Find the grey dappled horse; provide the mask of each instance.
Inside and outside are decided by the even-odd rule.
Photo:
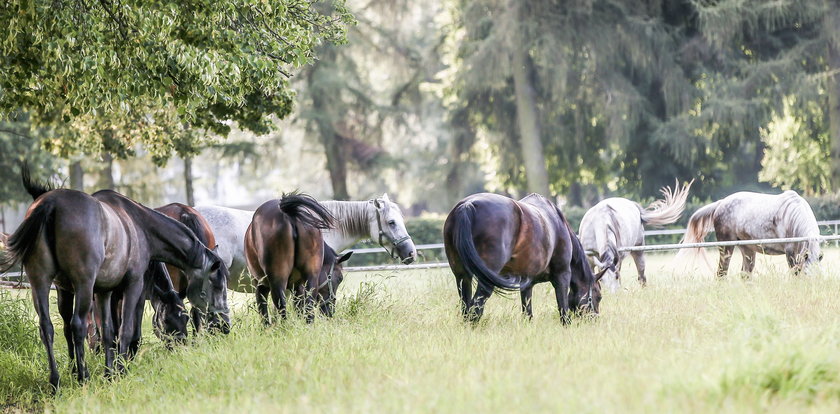
[[[593,266],[606,271],[601,279],[602,286],[614,293],[620,286],[620,271],[622,262],[627,252],[618,253],[618,248],[629,246],[644,246],[644,237],[645,225],[654,226],[662,226],[676,222],[684,210],[687,197],[692,182],[680,188],[677,184],[672,192],[669,186],[660,190],[665,198],[655,201],[644,209],[639,203],[623,198],[609,198],[600,202],[587,211],[580,223],[579,236]],[[642,285],[646,284],[644,253],[640,251],[631,253],[637,268],[639,281]]]
[[[797,272],[810,265],[818,262],[822,257],[818,238],[820,234],[817,222],[810,205],[794,191],[786,191],[781,194],[775,195],[750,192],[737,192],[723,199],[707,205],[699,209],[691,216],[683,243],[694,243],[703,241],[707,233],[714,229],[718,241],[746,240],[776,238],[811,237],[815,240],[794,243],[739,246],[743,259],[742,271],[751,274],[755,264],[755,256],[757,252],[770,255],[785,255],[789,266]],[[730,260],[735,246],[719,247],[720,256],[717,276],[722,277],[727,274]],[[702,248],[694,251],[702,254]]]

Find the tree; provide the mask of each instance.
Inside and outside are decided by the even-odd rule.
[[[146,124],[194,125],[217,133],[226,131],[231,120],[250,125],[270,126],[269,115],[285,116],[291,109],[292,94],[288,81],[289,71],[314,60],[314,47],[323,42],[341,42],[352,18],[341,2],[335,2],[329,15],[319,12],[306,0],[287,0],[219,2],[203,0],[190,2],[126,1],[121,2],[78,0],[66,2],[12,0],[0,8],[0,20],[6,25],[0,47],[3,63],[0,67],[0,116],[6,117],[19,110],[30,111],[34,121],[45,124],[62,122],[89,132],[69,139],[55,139],[51,146],[58,153],[101,151],[104,142],[98,124],[105,123],[119,130],[134,130],[139,119]],[[167,158],[174,148],[167,136],[153,134],[167,128],[150,128],[139,139],[160,158]],[[117,138],[126,147],[131,148],[133,143],[122,135]]]

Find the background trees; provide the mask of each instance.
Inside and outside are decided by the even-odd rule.
[[[517,195],[536,191],[566,198],[569,203],[586,205],[612,193],[644,199],[676,179],[699,178],[692,191],[699,198],[714,198],[739,189],[792,188],[813,194],[833,192],[840,186],[840,6],[837,1],[669,0],[437,0],[420,4],[398,0],[354,0],[313,4],[304,0],[169,3],[125,2],[118,4],[78,0],[53,7],[41,2],[10,2],[0,13],[11,29],[0,45],[6,66],[0,67],[0,108],[7,117],[28,114],[26,147],[76,162],[91,176],[85,186],[111,186],[152,199],[189,198],[244,205],[266,195],[297,186],[325,198],[366,198],[387,190],[414,211],[443,211],[465,194],[486,189]],[[137,158],[162,165],[173,153],[185,160],[156,173]],[[172,192],[173,178],[193,184]],[[163,190],[147,184],[158,179]],[[0,131],[6,143],[12,136]]]

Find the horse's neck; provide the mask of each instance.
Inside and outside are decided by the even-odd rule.
[[[324,237],[327,244],[338,252],[342,251],[351,246],[360,240],[369,238],[371,233],[370,228],[370,223],[373,219],[375,214],[374,208],[369,202],[363,201],[325,201],[321,203],[336,219],[337,224],[335,228],[324,232]]]
[[[134,206],[132,216],[141,223],[140,227],[144,232],[148,241],[151,255],[153,259],[165,262],[183,268],[193,261],[192,254],[197,241],[195,237],[187,227],[179,222],[153,210],[140,206]]]

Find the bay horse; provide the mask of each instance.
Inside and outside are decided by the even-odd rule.
[[[258,309],[266,324],[270,324],[267,302],[269,292],[281,319],[285,319],[287,302],[286,289],[298,283],[305,283],[304,296],[304,311],[308,324],[314,320],[315,295],[320,296],[317,289],[324,258],[324,243],[321,230],[332,226],[334,219],[326,209],[312,197],[304,194],[291,193],[283,195],[280,199],[267,201],[255,211],[252,221],[245,234],[244,248],[247,264],[256,286],[256,300]]]
[[[317,292],[319,298],[318,305],[322,314],[330,318],[334,315],[338,286],[343,282],[343,268],[342,263],[346,262],[351,256],[353,252],[351,251],[339,256],[330,246],[324,243],[324,257],[318,281]],[[300,282],[290,285],[296,309],[303,310],[306,284],[302,279]]]
[[[485,303],[495,289],[520,290],[522,311],[527,317],[532,318],[531,296],[533,284],[548,281],[554,288],[559,312],[563,323],[569,323],[569,312],[587,309],[597,315],[601,296],[598,278],[604,274],[594,275],[588,264],[586,255],[580,242],[561,211],[551,202],[539,194],[531,194],[518,201],[496,194],[480,193],[469,196],[457,203],[447,217],[444,226],[444,242],[447,258],[454,275],[461,302],[462,313],[465,320],[475,323],[481,318]],[[472,297],[472,279],[474,275],[478,281],[476,293]]]
[[[7,255],[0,259],[0,268],[9,268],[17,263],[22,263],[30,282],[34,305],[38,315],[41,338],[46,349],[50,372],[49,382],[56,390],[59,383],[59,374],[53,351],[54,332],[49,312],[50,285],[56,285],[59,312],[64,321],[64,331],[71,363],[75,360],[75,374],[81,383],[89,378],[84,356],[84,345],[94,293],[103,318],[103,340],[106,364],[105,374],[110,377],[114,371],[114,331],[110,309],[112,292],[118,289],[123,292],[119,348],[120,359],[116,360],[116,372],[124,372],[124,361],[129,355],[130,338],[135,335],[138,302],[142,301],[144,275],[151,260],[175,264],[189,271],[195,306],[204,307],[218,299],[206,294],[207,281],[222,263],[217,255],[205,247],[186,226],[110,190],[99,191],[91,195],[75,190],[49,188],[31,181],[27,168],[22,168],[23,184],[35,200],[28,209],[24,220],[10,238]]]
[[[754,269],[756,253],[771,255],[785,254],[789,267],[797,273],[803,269],[822,260],[822,254],[819,241],[820,231],[815,217],[809,203],[794,191],[789,190],[777,195],[750,192],[737,192],[697,210],[689,220],[683,243],[692,243],[701,242],[710,231],[714,229],[718,241],[747,240],[773,238],[813,237],[813,240],[785,244],[751,245],[738,246],[743,256],[742,270],[748,276]],[[734,246],[721,246],[720,250],[719,265],[716,273],[718,277],[726,277]],[[703,249],[692,249],[696,253],[703,254]]]
[[[198,211],[191,207],[180,203],[171,203],[154,209],[157,211],[186,225],[205,246],[212,247],[217,253],[218,251],[214,234],[207,222]],[[188,279],[178,267],[168,264],[164,264],[174,289],[182,299],[186,298],[189,283]],[[229,333],[230,327],[229,315],[227,313],[210,310],[208,317],[208,328],[212,331],[218,330],[225,334]],[[211,280],[218,281],[218,285],[213,285],[213,289],[222,292],[226,292],[229,273],[227,266],[220,266]],[[205,315],[199,307],[193,307],[190,312],[195,331],[200,332],[203,326]],[[150,297],[154,306],[160,306],[159,302],[164,298],[154,294]],[[226,303],[221,308],[227,308]]]
[[[342,252],[361,240],[369,238],[379,243],[392,257],[397,256],[403,264],[411,264],[417,257],[416,248],[406,228],[399,206],[388,198],[387,193],[384,196],[365,201],[324,201],[319,203],[336,218],[336,227],[322,230],[323,236],[328,245],[338,252]],[[217,206],[199,206],[195,208],[208,222],[219,246],[219,254],[229,269],[230,277],[228,283],[230,289],[241,292],[254,292],[250,277],[241,275],[246,268],[246,260],[244,250],[244,237],[254,215],[253,211]]]
[[[606,269],[600,283],[612,292],[618,291],[621,283],[620,269],[627,252],[619,253],[618,248],[630,246],[643,246],[645,242],[644,234],[645,226],[662,226],[676,222],[682,215],[692,181],[680,188],[677,183],[672,191],[670,187],[665,187],[660,190],[664,197],[644,208],[638,203],[624,198],[616,197],[604,199],[587,211],[581,221],[578,234],[585,251],[590,259],[590,264],[599,269]],[[646,283],[644,251],[630,252],[638,272],[638,281],[643,287]]]

